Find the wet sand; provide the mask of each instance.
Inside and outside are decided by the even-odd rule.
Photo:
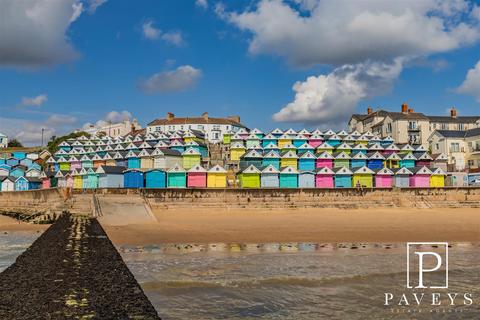
[[[256,243],[281,242],[385,242],[442,241],[459,242],[480,241],[480,212],[479,208],[441,209],[382,208],[384,209],[312,209],[290,210],[220,210],[216,209],[206,210],[159,210],[154,212],[158,222],[117,226],[103,225],[111,240],[116,244],[144,245],[166,243],[204,243],[227,242]]]
[[[1,216],[0,214],[0,232],[10,232],[23,231],[30,232],[28,231],[34,232],[39,231],[43,232],[45,230],[50,226],[48,225],[43,225],[26,223],[6,216]]]

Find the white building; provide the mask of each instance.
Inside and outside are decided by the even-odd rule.
[[[169,112],[165,119],[157,119],[149,123],[146,128],[147,133],[161,132],[165,133],[173,131],[180,131],[195,130],[202,131],[205,135],[205,139],[210,142],[215,143],[221,142],[225,133],[231,132],[235,133],[242,128],[248,129],[240,121],[240,116],[232,116],[225,118],[211,118],[207,112],[203,113],[201,117],[192,117],[194,118],[184,117],[180,118]]]
[[[87,128],[83,128],[83,129],[78,131],[83,131],[91,135],[95,135],[101,132],[105,133],[104,134],[113,138],[126,135],[131,132],[138,130],[142,128],[140,124],[138,123],[137,119],[132,120],[134,121],[126,120],[116,123],[109,123],[100,127],[96,125],[92,124]]]
[[[0,148],[6,148],[8,145],[8,137],[4,134],[0,133]]]

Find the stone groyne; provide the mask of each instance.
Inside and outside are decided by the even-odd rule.
[[[0,274],[0,319],[159,319],[157,313],[130,271],[96,219],[82,218],[74,218],[69,215],[63,215],[46,231],[21,255],[17,258],[16,262]]]

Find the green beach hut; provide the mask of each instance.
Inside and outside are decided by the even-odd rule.
[[[281,169],[280,174],[280,188],[298,188],[298,171],[294,168],[289,166]]]
[[[201,161],[201,153],[197,150],[193,148],[189,148],[182,153],[183,162],[183,166],[185,169],[189,169],[195,166],[196,165],[200,165]]]
[[[261,180],[260,175],[261,173],[259,169],[253,165],[250,165],[242,171],[241,172],[239,176],[240,184],[241,188],[260,188],[261,184]]]
[[[167,187],[170,188],[186,188],[187,183],[186,174],[186,170],[182,167],[180,165],[176,164],[174,167],[170,168],[167,172]]]

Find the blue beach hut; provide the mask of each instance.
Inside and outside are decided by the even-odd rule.
[[[351,188],[352,186],[352,172],[349,168],[345,167],[341,167],[343,168],[334,168],[333,170],[335,174],[334,177],[334,184],[335,188]]]
[[[143,188],[144,186],[144,172],[138,169],[129,169],[124,172],[124,188]]]
[[[359,168],[367,165],[367,160],[368,158],[365,153],[361,152],[358,152],[352,156],[351,163],[351,168]]]
[[[382,169],[384,166],[385,157],[379,152],[377,151],[373,152],[371,152],[367,154],[368,160],[367,159],[367,164],[368,168],[373,170]]]
[[[24,191],[29,190],[29,183],[27,179],[23,176],[19,176],[15,181],[15,191]]]
[[[26,152],[22,151],[16,151],[12,152],[12,157],[16,159],[21,160],[26,158]]]
[[[166,186],[166,172],[162,170],[158,169],[154,169],[146,172],[145,174],[146,188],[165,188]]]
[[[312,151],[307,151],[299,154],[298,165],[298,170],[303,171],[311,171],[315,170],[316,158],[316,157]]]
[[[272,151],[267,152],[263,157],[262,162],[262,166],[265,167],[271,165],[278,170],[280,169],[280,156],[278,152],[272,150]]]
[[[42,180],[40,178],[36,177],[30,177],[26,178],[28,182],[28,190],[34,190],[41,189],[42,184]]]

